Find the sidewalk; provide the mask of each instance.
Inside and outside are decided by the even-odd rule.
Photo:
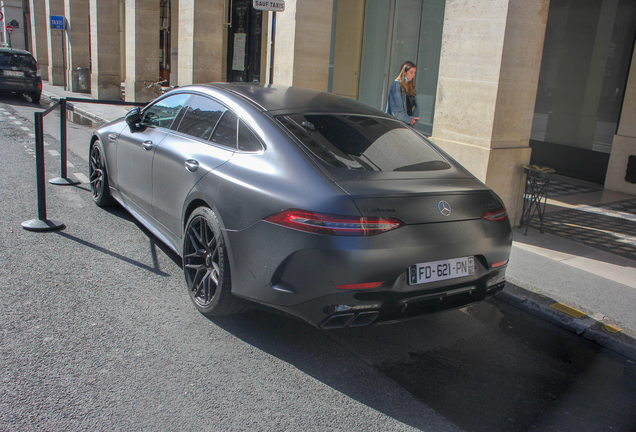
[[[510,263],[507,270],[508,285],[498,298],[621,354],[636,360],[636,197],[615,192],[603,190],[601,186],[555,175],[549,196],[543,233],[539,232],[536,220],[524,236],[525,229],[513,228],[514,239]],[[125,115],[131,107],[122,106],[74,103],[74,113],[98,123],[105,123]],[[43,82],[43,96],[47,98],[74,97],[91,98],[88,94],[72,93]]]

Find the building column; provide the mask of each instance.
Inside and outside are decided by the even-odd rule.
[[[180,86],[197,83],[204,83],[222,80],[222,69],[226,64],[223,58],[224,8],[224,0],[179,0],[179,13],[178,82]]]
[[[171,0],[171,15],[170,36],[171,40],[170,59],[170,72],[169,85],[171,86],[178,85],[178,60],[179,32],[180,0]]]
[[[358,98],[359,79],[362,53],[362,41],[364,21],[365,4],[365,0],[338,0],[337,7],[336,38],[334,59],[332,93],[341,95],[356,99]]]
[[[46,9],[45,0],[29,0],[31,27],[31,51],[40,66],[41,74],[43,80],[48,81],[48,58],[47,37],[49,24]]]
[[[627,80],[624,99],[618,129],[613,141],[605,183],[605,188],[612,190],[629,194],[636,195],[636,184],[625,180],[630,156],[636,156],[636,50],[634,50]]]
[[[146,89],[144,81],[148,83],[159,81],[159,65],[160,57],[159,42],[160,6],[158,1],[152,0],[126,0],[126,85],[125,100],[143,102],[149,101],[159,96],[159,91],[155,89]]]
[[[91,50],[91,63],[92,67],[91,80],[91,94],[94,99],[121,100],[121,88],[120,61],[119,0],[90,0]]]
[[[331,40],[331,35],[333,0],[318,0],[312,1],[286,0],[284,12],[277,12],[274,57],[274,84],[281,84],[292,85],[310,89],[326,91],[328,89],[330,44],[324,42]]]
[[[440,146],[498,194],[504,201],[512,221],[517,222],[520,217],[525,179],[522,166],[529,163],[531,151],[529,145],[549,4],[549,0],[463,0],[446,4],[434,125],[432,140]]]
[[[57,30],[51,29],[50,25],[47,25],[48,64],[48,79],[50,84],[60,86],[65,85],[63,50],[63,42],[65,39],[64,30]],[[64,16],[64,0],[46,0],[46,17],[55,16]]]
[[[67,39],[66,49],[67,83],[67,89],[73,92],[90,92],[90,42],[89,19],[89,0],[64,0],[65,14],[67,25],[66,35]]]

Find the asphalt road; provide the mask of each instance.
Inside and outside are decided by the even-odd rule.
[[[398,324],[323,332],[293,319],[258,310],[212,322],[196,312],[186,291],[179,259],[119,207],[106,211],[93,205],[88,186],[47,186],[47,215],[65,223],[63,230],[39,233],[23,230],[20,223],[37,217],[33,128],[33,105],[24,97],[0,94],[0,430],[135,430],[392,431],[415,430],[442,431],[636,431],[636,364],[495,299],[471,307]],[[86,163],[88,127],[69,125],[69,174],[87,175]],[[47,179],[59,176],[58,116],[54,113],[45,118]]]

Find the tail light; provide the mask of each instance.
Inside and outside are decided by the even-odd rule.
[[[384,285],[384,281],[378,281],[380,282],[362,283],[350,284],[340,285],[336,286],[336,289],[346,289],[350,290],[365,289],[376,288],[380,287]]]
[[[41,76],[41,72],[40,65],[38,64],[36,64],[37,69],[36,72],[36,76],[40,77]]]
[[[268,222],[302,231],[321,234],[347,236],[364,236],[373,235],[392,230],[403,225],[403,221],[393,218],[347,216],[317,213],[301,210],[289,209],[263,219]]]
[[[503,222],[509,220],[507,211],[504,205],[493,210],[489,210],[485,212],[482,216],[482,218],[493,221],[498,222]]]

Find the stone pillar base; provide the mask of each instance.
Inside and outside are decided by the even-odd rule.
[[[65,82],[64,75],[64,69],[61,67],[53,67],[49,66],[48,71],[48,78],[50,85],[60,86],[64,86]]]
[[[91,74],[91,94],[94,99],[111,100],[121,100],[121,79],[119,75],[109,75]]]
[[[523,166],[529,164],[531,152],[531,147],[520,147],[497,149],[485,148],[439,138],[431,137],[432,140],[474,175],[497,193],[505,204],[512,224],[518,224],[521,215],[523,204],[523,195],[525,187],[525,175],[523,171]]]
[[[125,99],[127,101],[144,102],[148,102],[156,98],[161,95],[160,90],[152,88],[153,89],[147,89],[143,81],[134,81],[126,80],[126,84]]]

